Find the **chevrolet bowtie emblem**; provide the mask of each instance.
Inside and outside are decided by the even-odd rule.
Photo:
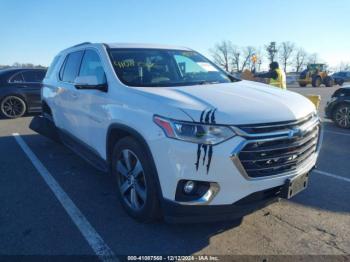
[[[302,133],[301,129],[297,128],[292,128],[294,129],[290,129],[288,135],[289,138],[296,137],[296,136],[299,137],[303,134]]]

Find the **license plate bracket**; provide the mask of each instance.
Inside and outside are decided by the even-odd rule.
[[[284,198],[289,199],[293,197],[302,191],[307,188],[309,179],[309,173],[305,173],[307,174],[300,175],[292,178],[288,178],[285,183],[281,191],[281,197]]]

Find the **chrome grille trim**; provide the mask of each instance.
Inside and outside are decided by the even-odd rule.
[[[293,129],[286,129],[284,125],[278,123],[271,125],[259,125],[265,128],[273,126],[276,129],[271,132],[261,133],[248,133],[237,126],[232,128],[238,133],[244,139],[231,154],[231,159],[236,167],[245,178],[249,180],[267,179],[273,177],[298,175],[310,171],[314,166],[322,143],[323,135],[320,118],[313,113],[312,116],[295,121],[289,121],[287,125],[293,127]],[[258,125],[253,128],[259,128]]]

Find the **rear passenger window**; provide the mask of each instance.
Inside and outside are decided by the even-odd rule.
[[[13,76],[12,77],[10,80],[10,83],[22,83],[24,82],[23,78],[22,73],[18,73]]]
[[[96,76],[97,80],[99,84],[103,84],[107,82],[106,81],[104,70],[100,59],[98,54],[95,51],[91,50],[86,50],[83,58],[80,71],[79,76]]]
[[[41,82],[42,82],[43,78],[44,79],[46,72],[47,71],[36,71],[36,76],[38,81]]]
[[[78,51],[76,52],[70,53],[66,58],[66,60],[64,64],[64,66],[61,70],[60,74],[60,78],[62,81],[69,82],[74,82],[74,81],[78,74],[82,57],[83,55],[83,51]]]
[[[23,78],[24,78],[24,82],[31,83],[41,82],[42,81],[38,79],[37,74],[35,71],[24,71],[26,72],[22,72]]]

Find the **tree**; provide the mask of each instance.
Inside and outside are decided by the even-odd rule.
[[[282,62],[283,68],[286,74],[287,70],[287,67],[290,63],[290,59],[295,49],[295,44],[290,42],[282,42],[279,49],[280,50],[279,54],[281,62]]]
[[[252,63],[251,59],[253,55],[255,52],[255,48],[251,46],[248,46],[243,49],[243,63],[242,61],[241,70],[239,71],[243,71],[247,68],[251,69],[251,65]]]
[[[337,66],[339,72],[340,71],[349,71],[350,69],[350,63],[342,62]]]
[[[296,52],[295,54],[294,61],[295,69],[298,74],[300,72],[302,68],[304,68],[307,62],[307,53],[303,48],[299,48]]]
[[[232,51],[232,70],[234,70],[238,72],[240,72],[241,53],[241,49],[238,47],[237,46],[233,46]]]
[[[308,59],[308,63],[313,64],[315,64],[319,62],[319,57],[317,53],[312,53],[314,54],[309,55]]]
[[[214,48],[210,50],[211,53],[215,63],[221,66],[228,72],[230,72],[230,66],[232,63],[232,54],[233,46],[231,42],[232,41],[225,41],[225,40],[221,42],[216,44]]]
[[[268,58],[270,62],[271,63],[275,61],[275,59],[277,52],[278,51],[276,46],[276,42],[270,42],[269,45],[265,46],[265,49],[267,53],[268,57]]]

